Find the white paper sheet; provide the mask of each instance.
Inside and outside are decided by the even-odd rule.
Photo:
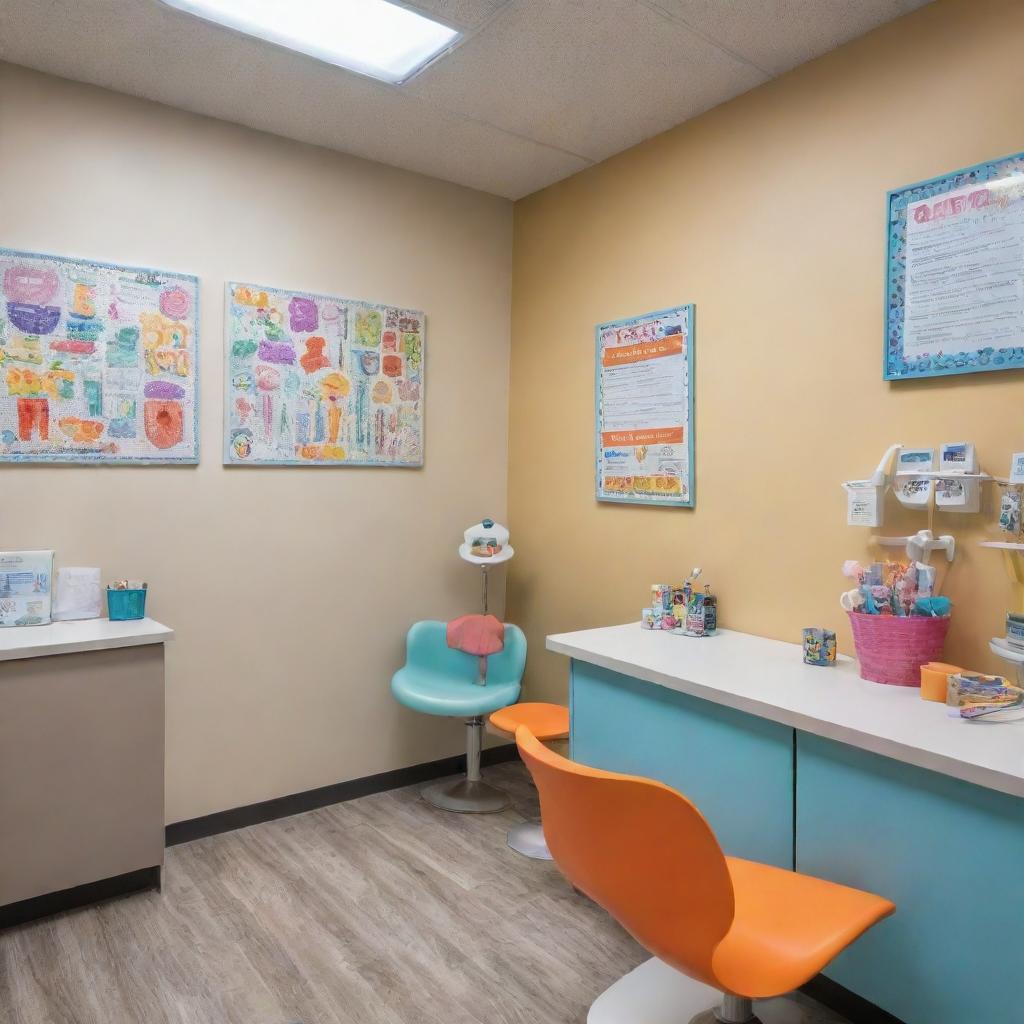
[[[76,567],[63,567],[57,570],[52,616],[55,621],[97,618],[102,615],[102,599],[101,572],[100,568]]]

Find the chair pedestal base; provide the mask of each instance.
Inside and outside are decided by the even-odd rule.
[[[523,855],[532,859],[549,861],[553,859],[545,840],[541,824],[532,822],[525,822],[510,829],[507,835],[507,844],[510,848]]]
[[[425,788],[422,792],[423,798],[432,805],[440,809],[462,813],[493,813],[501,811],[510,806],[510,799],[505,792],[483,781],[461,778],[454,781],[449,780]]]
[[[483,725],[482,715],[466,719],[466,740],[467,744],[466,775],[454,781],[448,780],[425,788],[421,794],[426,801],[439,809],[461,813],[495,813],[510,807],[511,800],[505,792],[481,780],[481,756]]]
[[[594,1001],[587,1016],[587,1024],[719,1024],[714,1010],[722,1008],[723,995],[720,991],[692,980],[656,958],[645,962],[615,983]],[[753,1009],[755,1016],[750,1024],[836,1024],[843,1019],[798,994],[793,996],[754,1001]]]

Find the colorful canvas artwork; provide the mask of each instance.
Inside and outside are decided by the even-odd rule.
[[[197,402],[198,379],[197,280],[194,276],[0,249],[0,462],[193,463],[198,461]]]
[[[234,283],[227,287],[224,464],[347,466],[421,466],[423,459],[424,317],[423,312],[347,299]]]

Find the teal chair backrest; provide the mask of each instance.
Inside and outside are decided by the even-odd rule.
[[[425,620],[413,624],[407,635],[406,666],[476,683],[479,676],[479,658],[447,647],[447,623],[434,620]],[[504,649],[487,658],[487,682],[520,682],[525,668],[527,645],[525,636],[519,627],[506,623],[504,627]]]

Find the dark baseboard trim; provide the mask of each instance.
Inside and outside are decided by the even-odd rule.
[[[160,887],[161,866],[153,866],[109,878],[30,898],[0,907],[0,929],[12,927],[43,917],[146,889]]]
[[[359,778],[167,825],[165,831],[165,845],[171,846],[316,809],[369,795],[424,782],[465,771],[465,754]],[[516,744],[505,744],[485,749],[482,753],[482,763],[485,767],[519,759]]]
[[[901,1020],[834,981],[820,974],[801,987],[801,991],[833,1011],[845,1017],[854,1024],[904,1024]]]

